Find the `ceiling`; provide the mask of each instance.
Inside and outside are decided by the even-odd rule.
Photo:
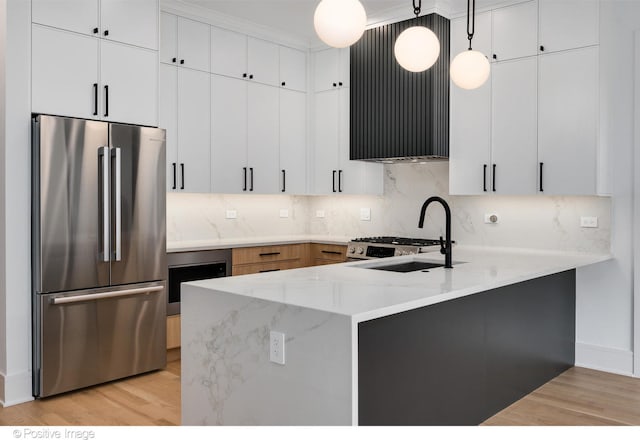
[[[282,31],[308,42],[311,47],[321,44],[313,28],[313,15],[319,0],[182,0],[182,2],[206,8],[223,14]],[[406,8],[406,18],[410,18],[413,7],[412,0],[360,0],[364,6],[367,14],[370,19],[378,20],[382,17],[391,16],[395,17],[401,9]],[[437,5],[454,13],[466,10],[467,0],[422,0],[423,9],[432,8]],[[497,3],[504,3],[505,0],[476,0],[476,9]]]

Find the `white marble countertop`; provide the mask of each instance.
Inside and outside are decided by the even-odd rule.
[[[411,261],[444,261],[438,251],[417,256],[406,256],[354,262],[258,274],[199,281],[188,283],[193,286],[349,316],[356,322],[373,319],[548,275],[612,259],[610,254],[572,253],[523,249],[455,246],[453,252],[453,269],[435,268],[425,272],[400,273],[368,269],[366,267]]]
[[[304,243],[314,243],[329,244],[346,245],[353,237],[315,235],[292,235],[288,236],[275,236],[257,237],[241,238],[213,239],[174,241],[167,241],[167,253],[177,252],[197,251],[246,247],[273,245],[280,245]]]

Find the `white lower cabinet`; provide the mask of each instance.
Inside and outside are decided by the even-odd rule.
[[[279,154],[280,164],[280,192],[288,194],[305,194],[307,187],[306,183],[307,145],[307,110],[307,94],[302,92],[280,89],[280,98],[279,120],[280,128],[280,150]]]
[[[158,126],[158,52],[37,25],[32,26],[32,112],[152,126]]]
[[[210,156],[210,80],[209,73],[162,64],[160,64],[160,126],[166,129],[167,143],[167,191],[203,193],[210,193],[211,181]]]
[[[539,163],[539,192],[551,195],[591,195],[597,193],[598,85],[598,47],[591,47],[543,55],[539,57],[540,82],[539,87],[539,141],[538,145]]]

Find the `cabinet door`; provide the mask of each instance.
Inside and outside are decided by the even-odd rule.
[[[203,71],[209,72],[210,68],[210,27],[209,25],[181,17],[179,17],[177,25],[178,33],[178,62],[181,66]]]
[[[339,66],[338,69],[338,85],[341,87],[350,87],[350,48],[344,48],[342,49],[338,49]]]
[[[195,192],[206,193],[210,192],[211,184],[210,180],[211,172],[210,125],[211,121],[210,110],[210,73],[188,69],[178,69],[178,158],[180,175],[179,188],[186,192]]]
[[[349,89],[344,88],[339,90],[339,107],[337,112],[339,131],[338,135],[339,151],[339,167],[337,179],[337,187],[338,193],[353,194],[362,194],[366,193],[365,177],[365,162],[361,161],[354,161],[350,160],[349,138],[350,128],[349,120],[350,112],[350,102]]]
[[[34,25],[32,31],[32,112],[37,113],[54,114],[64,116],[93,119],[98,119],[98,104],[96,95],[98,91],[98,39]]]
[[[248,128],[247,132],[248,138],[248,158],[247,162],[250,169],[249,178],[249,191],[254,193],[275,194],[280,192],[279,151],[279,89],[273,87],[255,83],[248,83]]]
[[[279,47],[280,58],[280,86],[291,90],[306,91],[307,76],[306,59],[306,53],[302,51],[282,46]]]
[[[247,64],[247,36],[242,34],[215,27],[211,27],[211,72],[235,78],[241,78],[248,73]]]
[[[32,20],[33,22],[88,35],[95,35],[94,30],[99,28],[98,0],[32,0]]]
[[[101,60],[100,65],[102,89],[101,94],[103,98],[100,114],[104,120],[150,126],[157,126],[158,120],[158,52],[102,40],[101,45]]]
[[[167,191],[174,191],[178,190],[179,171],[178,160],[178,124],[177,120],[178,116],[178,67],[161,63],[159,71],[159,127],[166,129],[166,157],[167,175],[166,179],[167,187]]]
[[[493,10],[492,14],[493,24],[493,53],[495,56],[495,60],[500,61],[511,59],[536,55],[538,48],[537,42],[538,22],[538,9],[536,0],[501,8]]]
[[[339,148],[339,120],[338,111],[340,104],[340,93],[337,89],[315,94],[314,114],[314,192],[318,194],[332,194],[338,192],[337,183]]]
[[[472,44],[473,50],[479,51],[484,54],[487,58],[491,59],[492,53],[492,21],[491,12],[486,12],[475,15],[475,29]],[[467,20],[465,16],[450,21],[450,36],[451,34],[450,47],[451,59],[463,52],[468,50],[469,44],[467,33]]]
[[[159,4],[158,0],[100,0],[101,18],[101,37],[120,42],[156,50],[158,49],[158,24]]]
[[[563,195],[591,195],[596,194],[598,103],[598,47],[590,47],[580,49],[539,56],[539,162],[543,163],[542,185],[544,194]]]
[[[540,32],[539,41],[541,48],[541,52],[552,52],[598,44],[599,40],[599,0],[539,0],[539,26]]]
[[[496,63],[492,67],[492,161],[495,168],[495,189],[498,194],[534,194],[536,190],[537,162],[537,57],[530,57],[525,59]]]
[[[231,78],[219,75],[211,75],[211,80],[212,134],[211,138],[212,146],[212,191],[216,193],[241,193],[248,189],[248,179],[245,173],[247,165],[247,81]]]
[[[314,81],[315,85],[314,90],[317,92],[332,90],[338,86],[338,79],[341,73],[339,68],[340,58],[340,50],[334,49],[326,49],[314,53]]]
[[[173,64],[177,62],[178,50],[177,44],[178,34],[178,17],[172,14],[162,12],[160,16],[161,23],[160,28],[160,62]]]
[[[289,194],[306,194],[306,169],[307,133],[306,126],[307,120],[306,97],[305,93],[287,90],[280,90],[280,116],[279,120],[280,128],[280,188],[281,192]]]
[[[252,80],[259,83],[274,86],[280,86],[279,79],[279,46],[273,43],[258,39],[252,38],[248,38],[248,72]]]

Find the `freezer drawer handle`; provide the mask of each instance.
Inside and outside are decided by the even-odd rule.
[[[72,296],[54,298],[50,301],[55,305],[84,302],[95,300],[128,296],[146,293],[152,293],[161,291],[165,288],[162,286],[154,286],[152,287],[131,289],[112,292],[108,292],[92,294]]]

